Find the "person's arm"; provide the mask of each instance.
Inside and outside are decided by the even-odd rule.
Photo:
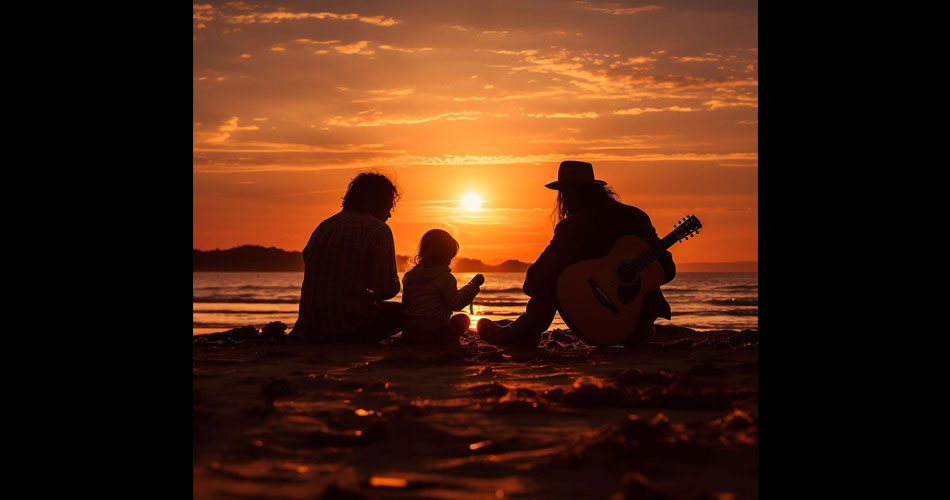
[[[400,284],[397,272],[393,237],[390,228],[386,225],[372,244],[371,254],[373,258],[372,266],[374,270],[371,282],[373,287],[372,289],[374,298],[379,301],[387,300],[396,296],[400,290]]]
[[[457,282],[456,278],[450,273],[438,280],[437,284],[445,302],[451,311],[460,311],[472,302],[480,290],[480,286],[484,281],[484,277],[480,274],[476,275],[468,284],[456,290]]]
[[[661,241],[648,215],[644,213],[643,216],[645,219],[643,228],[647,228],[647,240],[650,245],[657,249],[657,259],[664,268],[664,279],[663,283],[669,283],[675,277],[676,269],[671,252],[665,249],[661,251],[659,247]]]
[[[659,253],[658,258],[659,262],[663,265],[664,271],[664,279],[663,284],[668,283],[674,279],[676,272],[676,267],[671,254],[668,250],[664,250]]]
[[[554,300],[557,279],[562,271],[568,266],[577,260],[582,251],[582,242],[576,220],[564,219],[555,228],[553,238],[537,260],[528,268],[523,286],[523,292],[530,297],[546,297]]]

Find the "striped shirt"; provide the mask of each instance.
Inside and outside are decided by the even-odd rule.
[[[379,219],[363,212],[342,211],[320,223],[313,233],[303,252],[305,271],[301,292],[298,317],[294,332],[305,339],[318,339],[339,336],[365,325],[377,317],[378,309],[364,291],[372,290],[376,300],[387,300],[398,294],[400,287],[396,266],[393,237],[390,227]]]

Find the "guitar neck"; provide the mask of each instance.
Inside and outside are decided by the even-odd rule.
[[[664,237],[660,242],[658,246],[663,250],[665,250],[669,248],[678,241],[678,239],[675,231],[672,231]]]
[[[639,271],[642,271],[658,257],[659,253],[671,247],[678,239],[675,232],[671,232],[660,240],[659,244],[652,246],[637,258],[633,259],[632,263],[636,266]]]

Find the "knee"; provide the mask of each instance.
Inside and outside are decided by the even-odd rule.
[[[462,314],[458,314],[453,316],[450,320],[451,323],[457,327],[466,330],[470,327],[471,321],[468,315]]]

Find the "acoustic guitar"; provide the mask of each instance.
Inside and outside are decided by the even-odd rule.
[[[674,225],[674,229],[653,248],[638,236],[624,235],[617,240],[608,254],[600,258],[580,261],[569,266],[559,276],[556,287],[556,294],[560,316],[571,330],[582,340],[591,345],[606,346],[620,344],[635,334],[641,313],[643,297],[662,285],[665,274],[662,265],[656,258],[660,252],[697,234],[702,225],[693,214]]]

